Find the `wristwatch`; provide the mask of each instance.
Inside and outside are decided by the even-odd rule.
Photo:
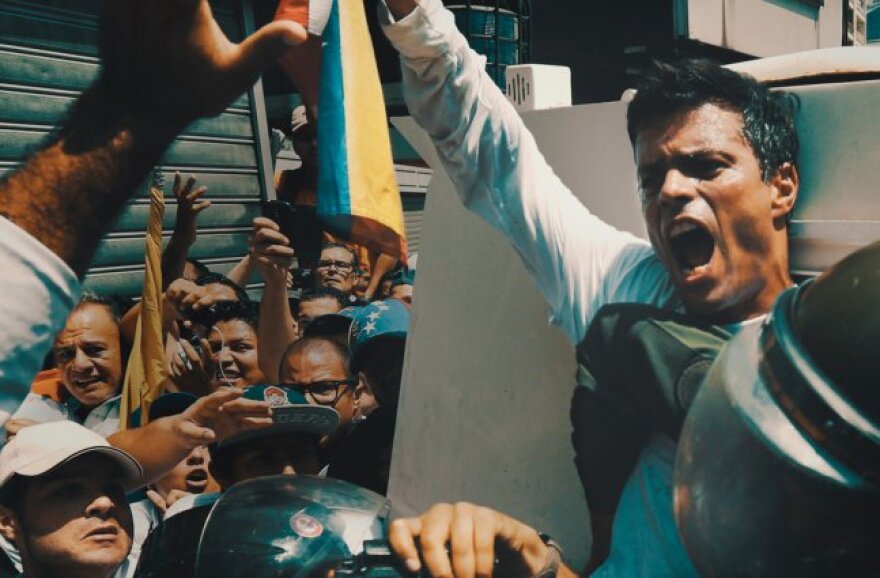
[[[547,547],[547,558],[543,567],[533,578],[556,578],[560,566],[562,562],[563,554],[561,547],[547,534],[541,533],[538,535]]]

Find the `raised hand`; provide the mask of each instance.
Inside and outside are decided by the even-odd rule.
[[[289,271],[293,264],[294,252],[287,237],[281,233],[280,228],[276,222],[264,217],[256,217],[253,222],[253,234],[250,241],[250,255],[267,284],[287,286]]]
[[[192,245],[196,241],[197,225],[197,215],[211,206],[211,201],[202,198],[207,190],[203,185],[194,189],[196,179],[190,175],[183,184],[179,171],[175,175],[172,191],[177,201],[177,211],[173,237],[188,246]]]
[[[261,72],[291,47],[302,43],[308,38],[305,29],[292,21],[280,21],[267,24],[239,44],[230,41],[214,19],[208,0],[114,0],[106,3],[102,27],[101,54],[104,64],[102,79],[109,93],[137,116],[181,127],[200,117],[219,114],[238,96],[250,87]]]

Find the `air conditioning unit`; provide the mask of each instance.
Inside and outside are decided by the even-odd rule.
[[[571,72],[568,67],[560,66],[533,64],[511,65],[506,67],[506,93],[507,97],[518,111],[540,110],[561,107],[571,106],[572,102],[571,91]]]

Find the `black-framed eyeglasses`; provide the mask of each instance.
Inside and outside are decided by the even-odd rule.
[[[348,388],[354,386],[358,383],[358,379],[344,379],[342,380],[326,380],[309,383],[288,383],[280,384],[281,387],[286,387],[294,389],[300,392],[305,396],[312,399],[316,404],[321,405],[335,406],[339,399]]]
[[[351,271],[353,268],[353,264],[349,262],[340,261],[334,260],[319,260],[317,263],[317,269],[329,269],[332,267],[339,271]]]

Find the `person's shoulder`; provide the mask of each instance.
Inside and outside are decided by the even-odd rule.
[[[678,295],[669,273],[651,246],[647,244],[632,244],[617,256],[607,276],[607,303],[624,302],[643,303],[665,308],[675,309],[679,300]]]
[[[13,415],[11,419],[28,419],[33,420],[39,423],[71,419],[70,412],[64,404],[48,396],[32,392],[27,395]]]

